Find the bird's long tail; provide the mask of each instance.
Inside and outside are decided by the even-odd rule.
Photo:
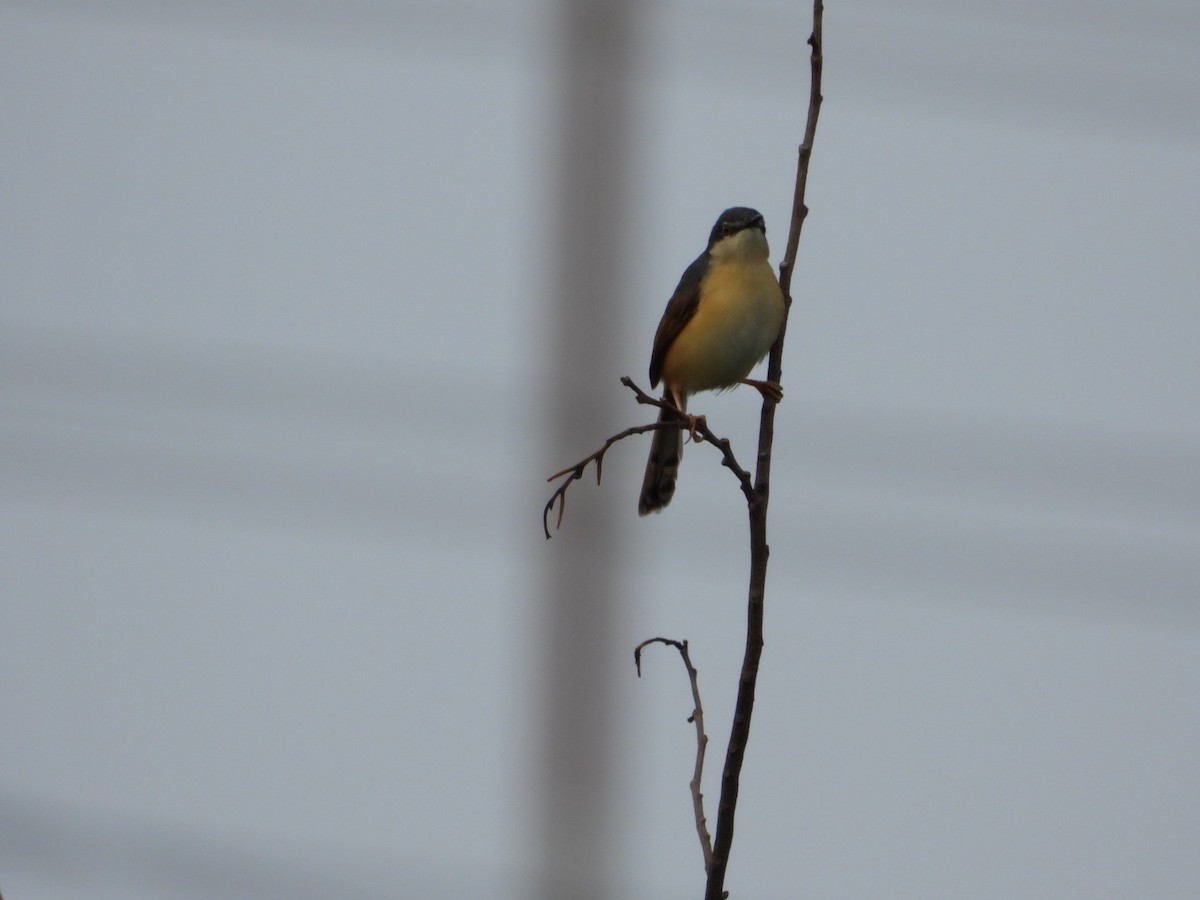
[[[678,472],[683,450],[683,428],[663,428],[654,432],[638,506],[639,516],[660,511],[668,505],[674,494]],[[674,421],[675,416],[666,410],[660,410],[658,423]],[[686,397],[680,411],[686,411]],[[670,393],[665,393],[663,399],[670,399]]]

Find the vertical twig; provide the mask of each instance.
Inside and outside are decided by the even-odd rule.
[[[741,770],[748,740],[763,642],[763,611],[769,547],[767,543],[767,514],[775,403],[764,398],[760,421],[758,456],[753,498],[749,504],[751,563],[748,603],[746,644],[732,728],[723,770],[714,841],[712,865],[709,870],[705,896],[706,900],[721,900],[725,897],[724,882],[733,836]],[[791,303],[790,285],[801,230],[808,211],[804,201],[809,164],[821,102],[822,40],[823,0],[813,0],[813,31],[808,41],[811,48],[811,85],[805,135],[798,154],[798,166],[789,239],[780,271],[780,281],[789,311]],[[780,383],[782,371],[782,352],[787,322],[787,314],[769,358],[767,379]]]
[[[634,650],[637,673],[641,678],[641,652],[648,644],[661,643],[675,647],[680,653],[689,677],[694,705],[693,712],[688,721],[694,724],[697,736],[697,749],[692,780],[690,784],[696,828],[702,851],[706,873],[711,870],[713,855],[711,838],[708,831],[703,807],[702,780],[704,760],[708,739],[704,730],[703,709],[698,682],[698,673],[691,661],[686,639],[682,642],[667,638],[658,637],[644,640]]]

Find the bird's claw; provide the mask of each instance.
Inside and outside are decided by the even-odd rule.
[[[758,390],[765,400],[769,400],[775,403],[781,402],[783,395],[782,386],[777,382],[752,379],[747,378],[741,380],[741,383],[751,386]]]

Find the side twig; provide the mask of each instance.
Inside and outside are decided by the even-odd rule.
[[[732,451],[730,441],[726,438],[719,437],[712,432],[704,418],[695,419],[695,431],[707,442],[717,447],[723,455],[723,465],[731,471],[739,481],[739,485],[748,501],[753,497],[753,482],[750,474],[740,466]],[[627,375],[621,378],[622,384],[630,388],[634,393],[638,403],[644,405],[651,405],[670,412],[678,416],[678,411],[666,400],[646,394]],[[684,421],[680,416],[677,427],[683,427]]]
[[[641,678],[641,653],[644,648],[653,643],[660,643],[674,647],[679,651],[688,674],[695,708],[687,721],[695,725],[697,737],[697,748],[693,776],[690,786],[696,828],[702,851],[706,873],[712,869],[713,852],[703,807],[703,795],[701,791],[703,768],[708,739],[704,730],[703,711],[698,683],[698,674],[690,659],[687,640],[681,641],[660,637],[643,640],[634,650],[636,672]]]
[[[567,490],[573,482],[582,479],[588,465],[595,463],[597,484],[601,481],[603,458],[608,449],[614,444],[628,437],[662,429],[688,427],[688,422],[669,402],[645,393],[627,376],[623,376],[620,383],[630,388],[639,404],[650,405],[669,412],[676,416],[673,421],[657,422],[631,427],[608,438],[600,448],[578,462],[549,476],[546,481],[553,481],[566,476],[564,481],[554,491],[543,510],[543,522],[545,538],[552,538],[548,520],[556,505],[559,505],[555,528],[560,528],[564,517]],[[751,475],[741,467],[732,451],[730,441],[715,434],[702,417],[694,421],[694,430],[704,441],[713,445],[723,454],[723,464],[735,475],[748,502],[752,499],[754,491]]]
[[[775,404],[764,398],[760,421],[757,469],[752,499],[749,504],[751,568],[748,596],[746,644],[730,738],[727,747],[715,831],[713,864],[708,872],[705,900],[723,900],[726,896],[724,883],[732,842],[741,771],[749,735],[763,642],[763,612],[769,547],[767,543],[767,516]],[[808,212],[805,196],[809,165],[821,102],[823,0],[813,0],[813,29],[807,43],[811,48],[811,85],[805,133],[799,149],[792,218],[787,247],[780,269],[780,280],[788,310],[791,304],[790,284],[802,227]],[[769,358],[767,380],[782,384],[782,355],[787,323],[787,314]]]

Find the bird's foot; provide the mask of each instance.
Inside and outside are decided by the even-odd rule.
[[[706,417],[702,415],[696,416],[697,415],[684,414],[685,423],[692,442],[696,444],[703,442],[704,438],[702,434],[699,434],[697,429],[701,427],[707,427]]]
[[[758,390],[765,400],[769,400],[774,403],[779,403],[783,397],[783,392],[782,387],[779,383],[771,381],[765,381],[746,378],[747,379],[741,379],[741,383],[751,386]]]

